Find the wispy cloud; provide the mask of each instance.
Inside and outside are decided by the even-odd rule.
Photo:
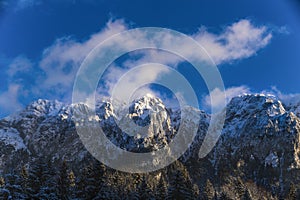
[[[4,0],[0,1],[0,10],[1,12],[3,8],[4,9],[7,5],[8,6],[9,3],[8,0]]]
[[[221,90],[217,88],[213,90],[210,94],[205,96],[202,101],[202,106],[204,109],[208,109],[213,107],[219,110],[220,109],[221,109],[223,105],[223,101],[224,95],[226,98],[226,102],[228,103],[232,98],[237,96],[240,95],[251,93],[251,91],[249,87],[245,86],[238,86],[236,87],[232,87],[228,88],[224,91],[221,91]],[[214,99],[213,104],[211,100],[211,99]]]
[[[272,33],[267,26],[256,26],[249,20],[243,19],[226,27],[220,34],[214,34],[209,32],[203,27],[196,33],[191,36],[202,45],[214,61],[219,65],[255,55],[258,51],[270,43],[272,37]],[[137,60],[130,60],[125,63],[125,69],[120,69],[120,68],[111,70],[110,76],[105,77],[106,79],[106,84],[111,88],[116,84],[119,78],[119,73],[123,74],[128,68],[136,66],[139,64],[154,61],[167,65],[176,65],[183,61],[174,55],[156,51],[144,51],[142,57]],[[245,87],[239,87],[235,88],[229,88],[226,92],[229,99],[240,92],[248,92],[249,90]],[[146,36],[141,33],[136,35],[140,40],[134,40],[134,38],[126,38],[123,42],[125,46],[136,45],[135,42],[142,41],[147,38]],[[195,53],[190,46],[183,45],[185,55],[192,57],[197,55]],[[172,41],[167,39],[163,42],[172,49],[177,45]],[[218,95],[219,99],[221,96],[220,91],[217,90],[213,91],[214,96]],[[221,99],[216,101],[214,106],[220,106],[221,102]],[[122,86],[125,88],[130,88],[131,82]],[[161,73],[161,72],[153,70],[152,75]],[[154,78],[151,80],[156,81],[155,76],[149,76]],[[130,80],[134,80],[131,76]]]
[[[20,103],[18,98],[20,92],[21,86],[17,84],[10,84],[7,91],[6,91],[1,94],[0,95],[0,116],[6,115],[6,114],[19,110],[21,107],[22,109],[22,104]]]
[[[37,98],[48,98],[59,99],[65,101],[70,102],[71,98],[72,88],[75,77],[80,64],[86,55],[98,44],[110,36],[126,29],[126,24],[121,20],[110,20],[103,29],[96,33],[91,35],[87,41],[79,42],[72,38],[68,37],[61,38],[57,40],[50,46],[46,48],[43,52],[40,60],[36,62],[32,61],[25,56],[21,55],[12,60],[4,72],[8,76],[2,81],[7,83],[2,85],[1,86],[0,103],[1,117],[22,107],[24,102],[20,101],[25,96],[31,96],[33,100]]]
[[[77,72],[79,68],[81,63],[91,50],[97,45],[109,37],[115,34],[127,29],[126,24],[121,20],[116,20],[114,21],[110,20],[103,29],[96,33],[91,35],[86,41],[80,42],[73,38],[69,37],[60,38],[54,42],[54,44],[47,48],[43,51],[42,58],[39,62],[39,66],[43,73],[39,78],[39,89],[36,91],[42,91],[45,93],[51,94],[51,98],[59,97],[62,100],[70,102],[73,84]]]
[[[0,3],[0,10],[5,9],[12,7],[15,12],[19,11],[35,6],[39,5],[43,2],[40,0],[1,0]]]
[[[114,21],[109,21],[103,29],[97,33],[90,36],[89,39],[83,42],[79,42],[74,39],[67,37],[61,38],[55,41],[54,44],[44,50],[41,61],[40,61],[39,65],[44,72],[45,72],[46,76],[43,82],[43,86],[46,88],[55,86],[60,85],[66,87],[72,85],[76,73],[80,65],[83,60],[94,47],[112,35],[120,32],[127,29],[125,23],[121,20]]]
[[[273,86],[272,85],[271,90],[262,91],[265,93],[269,93],[273,94],[279,98],[285,105],[292,106],[298,104],[300,105],[300,93],[284,93],[279,90],[276,86]]]
[[[209,33],[205,27],[200,28],[198,32],[192,36],[205,48],[216,64],[221,64],[249,57],[256,54],[258,50],[263,48],[270,43],[272,36],[271,30],[270,30],[265,26],[255,26],[251,21],[246,19],[243,19],[225,28],[220,34]]]
[[[104,29],[95,34],[91,35],[89,39],[83,42],[79,42],[69,37],[66,37],[56,40],[53,45],[44,50],[42,60],[39,62],[41,69],[47,74],[42,84],[46,87],[52,87],[56,85],[66,86],[72,84],[72,82],[80,64],[88,53],[98,44],[112,35],[127,29],[128,26],[121,20],[109,21]],[[249,20],[241,20],[229,26],[219,35],[215,35],[202,29],[197,33],[192,36],[205,48],[216,63],[220,64],[243,58],[248,57],[254,54],[269,43],[272,36],[265,26],[257,27],[252,24]],[[154,51],[145,52],[144,56],[138,60],[127,61],[127,66],[134,64],[144,63],[150,60],[155,60],[160,63],[165,64],[174,64],[181,61],[176,56],[164,54]],[[131,46],[138,41],[148,40],[147,39],[146,35],[141,34],[136,36],[142,38],[138,40],[134,38],[127,38],[122,40],[123,46]],[[169,41],[168,47],[169,45],[172,49],[173,41]],[[188,54],[193,54],[193,51],[187,49]],[[166,38],[166,44],[168,41]]]
[[[39,71],[35,79],[35,84],[26,89],[30,91],[33,98],[36,97],[57,98],[61,100],[70,101],[73,85],[77,71],[81,63],[90,51],[101,42],[113,35],[128,29],[128,25],[122,20],[110,20],[103,29],[98,32],[91,35],[87,40],[79,41],[71,37],[65,37],[58,39],[50,46],[46,48],[43,52],[40,60],[33,62],[23,56],[17,57],[8,68],[7,73],[10,78],[19,73],[24,73],[24,77],[33,71]],[[249,20],[243,19],[224,28],[222,32],[218,34],[209,32],[206,28],[201,27],[197,33],[190,35],[203,46],[215,62],[219,65],[255,55],[258,51],[270,43],[272,37],[272,33],[267,26],[256,26]],[[176,66],[182,60],[173,55],[162,53],[158,51],[145,51],[142,56],[137,59],[129,59],[122,64],[124,68],[112,67],[106,76],[105,84],[110,91],[112,86],[117,83],[119,77],[129,69],[139,64],[150,62],[155,62],[163,64]],[[140,79],[149,79],[149,81],[155,81],[158,76],[162,71],[149,68],[148,71],[139,72],[139,77],[131,77],[123,87],[128,89],[133,79],[137,84]],[[17,84],[12,78],[8,79],[10,87],[1,94],[1,109],[11,103],[6,100],[13,96],[17,101],[16,92],[21,88],[11,84]],[[136,41],[142,42],[150,39],[142,34],[138,34],[139,41],[134,38],[126,38],[120,43],[124,46],[130,48],[130,46],[137,46]],[[227,96],[229,97],[242,91],[247,91],[247,88],[230,88],[226,91]],[[171,49],[174,45],[174,42],[165,37],[164,41]],[[185,51],[187,55],[195,56],[193,50],[187,47]],[[217,96],[219,91],[216,90],[212,93]],[[31,0],[21,2],[30,4]],[[16,101],[16,107],[22,105]],[[151,88],[147,88],[148,92],[151,92]]]
[[[145,86],[145,83],[150,83],[156,81],[158,77],[164,74],[169,72],[169,69],[156,64],[150,64],[147,66],[143,66],[132,68],[125,68],[114,67],[110,68],[106,76],[104,77],[105,83],[104,83],[108,90],[109,95],[116,94],[119,100],[127,100],[128,93],[133,93],[140,89],[138,93],[135,94],[136,98],[146,94],[146,93],[150,93],[155,94],[155,91],[153,91],[148,87]]]
[[[8,67],[7,71],[7,75],[12,78],[16,75],[22,73],[27,73],[32,70],[33,64],[29,59],[24,56],[19,56],[15,58]]]

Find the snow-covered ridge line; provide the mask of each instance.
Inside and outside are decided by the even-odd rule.
[[[239,114],[242,110],[265,109],[262,107],[266,104],[273,104],[268,109],[267,114],[271,116],[271,115],[282,114],[285,112],[293,112],[296,116],[300,117],[300,103],[292,105],[291,104],[287,106],[282,104],[282,103],[276,96],[269,94],[256,94],[246,94],[240,95],[231,99],[227,106],[227,110],[236,110]],[[23,110],[4,118],[4,120],[9,121],[13,121],[18,120],[27,115],[31,115],[42,116],[46,117],[49,116],[59,116],[62,120],[71,119],[76,110],[87,109],[91,110],[88,104],[81,103],[77,104],[67,104],[54,100],[39,99],[30,104]],[[118,101],[106,98],[101,99],[96,102],[96,112],[101,115],[106,116],[113,116],[117,118],[121,115],[124,115],[124,113],[120,113],[129,108],[133,108],[139,103],[139,113],[138,115],[145,118],[150,107],[149,103],[151,99],[160,104],[161,109],[166,109],[170,110],[172,109],[166,108],[162,101],[158,98],[148,95],[147,95],[137,100],[134,100],[131,105],[127,105],[123,102]],[[105,104],[110,105],[110,109],[105,111],[105,113],[99,113],[99,108]],[[177,112],[176,110],[172,110],[172,114]],[[142,112],[145,112],[144,116]]]
[[[69,105],[60,102],[40,99],[27,106],[24,110],[7,118],[0,120],[0,144],[6,149],[8,157],[12,152],[28,151],[32,155],[48,155],[55,159],[69,157],[69,159],[84,159],[80,157],[73,157],[76,153],[83,154],[84,149],[76,131],[76,126],[85,126],[86,124],[99,125],[108,132],[107,137],[116,145],[130,151],[137,152],[141,150],[143,152],[154,151],[168,144],[176,135],[182,117],[187,117],[189,122],[199,127],[191,146],[182,157],[183,162],[193,157],[198,159],[199,150],[208,128],[211,116],[204,112],[191,107],[184,108],[188,116],[181,116],[181,111],[167,108],[158,97],[146,96],[132,102],[129,106],[119,102],[114,106],[112,101],[99,101],[96,105],[96,115],[92,113],[87,120],[85,114],[90,112],[91,108],[82,103]],[[224,127],[218,143],[209,157],[213,166],[218,164],[217,158],[229,156],[225,153],[230,149],[231,156],[237,156],[250,146],[254,146],[249,155],[263,163],[269,163],[270,153],[281,157],[280,148],[286,148],[285,154],[290,156],[288,167],[300,168],[300,162],[292,155],[297,155],[300,150],[297,138],[300,133],[300,119],[281,103],[275,96],[259,94],[247,94],[232,98],[226,108],[226,117]],[[200,118],[200,122],[193,120],[197,114]],[[133,131],[132,135],[127,134],[128,130]],[[145,127],[142,132],[138,126]],[[126,128],[121,130],[120,125]]]

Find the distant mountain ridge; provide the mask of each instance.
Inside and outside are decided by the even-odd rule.
[[[263,186],[267,198],[286,198],[289,194],[291,185],[295,186],[297,192],[297,186],[300,182],[298,175],[300,168],[300,117],[299,112],[300,104],[285,106],[276,96],[260,94],[249,94],[235,97],[229,102],[226,108],[226,117],[222,134],[213,150],[203,159],[199,160],[197,155],[209,125],[210,115],[202,111],[192,108],[187,108],[190,123],[194,123],[193,116],[200,116],[198,132],[189,148],[179,160],[187,168],[191,181],[199,187],[206,187],[207,180],[211,181],[215,191],[214,195],[221,197],[223,193],[233,199],[236,195],[236,189],[228,190],[228,181],[225,177],[230,178],[232,186],[237,187],[237,183],[231,180],[238,177],[242,185],[247,187],[253,199],[259,199],[253,188]],[[129,107],[123,104],[124,110],[115,110],[111,101],[97,102],[95,115],[88,119],[82,118],[83,114],[92,111],[86,104],[76,104],[68,105],[60,102],[40,99],[27,106],[24,110],[0,120],[0,177],[4,177],[8,180],[8,174],[17,173],[25,166],[27,170],[31,169],[32,163],[36,163],[41,157],[45,158],[54,165],[59,165],[65,160],[71,167],[76,175],[85,167],[87,162],[92,162],[94,159],[85,148],[76,132],[76,126],[83,126],[89,123],[95,123],[100,125],[108,137],[115,145],[132,152],[147,152],[154,151],[167,145],[175,137],[181,122],[181,111],[167,108],[159,98],[148,95],[133,101]],[[200,190],[199,199],[206,195],[207,191]],[[134,135],[127,135],[126,126],[129,131],[133,131]],[[146,129],[131,129],[133,127],[146,127]],[[250,179],[256,186],[247,184]],[[142,135],[136,134],[140,131]],[[125,129],[120,129],[119,125]]]

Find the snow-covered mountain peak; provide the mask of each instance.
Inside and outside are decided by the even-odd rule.
[[[27,107],[25,110],[39,116],[48,115],[53,116],[57,115],[57,114],[61,109],[64,105],[63,103],[56,100],[49,100],[43,99],[39,99],[35,101],[28,106]]]
[[[114,112],[114,108],[112,103],[108,101],[106,102],[102,102],[102,106],[101,104],[97,110],[97,114],[101,117],[99,118],[106,119],[107,119],[112,116],[113,117],[115,116]]]
[[[160,99],[149,94],[146,95],[138,99],[133,101],[129,107],[129,117],[135,121],[135,123],[136,123],[143,126],[149,124],[151,120],[153,122],[151,123],[159,124],[163,124],[167,121],[169,120],[169,115],[166,108],[161,99]]]
[[[246,95],[241,95],[233,98],[229,103],[227,106],[227,113],[232,116],[234,113],[235,117],[239,117],[244,118],[249,115],[254,115],[260,114],[270,116],[283,115],[286,111],[282,104],[278,99],[278,98],[273,95],[257,94],[244,94]]]
[[[143,114],[143,111],[149,110],[154,112],[158,112],[163,110],[165,109],[165,105],[163,104],[162,100],[158,98],[151,95],[152,94],[148,94],[138,99],[133,101],[129,108],[130,109],[129,113],[135,112],[138,114]]]

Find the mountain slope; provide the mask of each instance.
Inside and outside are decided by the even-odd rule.
[[[196,116],[200,116],[197,133],[190,147],[179,160],[170,166],[158,171],[144,175],[144,179],[152,179],[150,187],[154,192],[157,183],[161,182],[159,177],[163,177],[163,184],[171,187],[173,174],[178,174],[177,168],[181,168],[182,180],[188,181],[193,188],[194,198],[207,198],[209,187],[213,187],[213,196],[226,196],[233,199],[240,199],[239,195],[250,194],[253,199],[260,199],[258,190],[263,191],[265,197],[269,199],[284,198],[290,194],[292,185],[297,193],[300,176],[299,172],[300,164],[299,156],[300,148],[300,119],[293,113],[294,109],[290,107],[285,107],[275,96],[257,94],[255,95],[245,95],[233,98],[226,108],[226,118],[222,134],[217,144],[209,155],[203,159],[198,160],[198,153],[209,124],[210,116],[204,112],[193,108],[184,108],[188,116],[182,116],[188,119],[190,123],[197,123],[192,119]],[[24,171],[32,172],[36,165],[40,166],[42,161],[49,164],[55,175],[51,178],[47,178],[55,183],[60,175],[62,166],[69,166],[66,173],[73,173],[77,178],[74,184],[77,188],[86,181],[84,177],[93,176],[100,163],[93,158],[83,145],[76,131],[76,127],[96,124],[101,126],[107,136],[114,144],[128,151],[135,152],[151,152],[166,147],[175,138],[181,122],[181,111],[167,108],[160,99],[150,96],[146,96],[132,102],[129,106],[121,104],[114,107],[111,101],[98,102],[94,114],[88,106],[83,104],[66,105],[57,101],[37,100],[18,113],[0,120],[0,178],[4,177],[6,187],[13,197],[30,196],[32,192],[20,191],[11,186],[12,180],[22,187],[22,177],[24,177]],[[115,190],[126,196],[134,195],[136,184],[121,189],[123,184],[122,180],[119,184],[100,191],[96,183],[89,183],[96,192],[93,197]],[[101,175],[108,183],[112,177],[134,183],[137,176],[124,173],[119,173],[103,166],[107,175]],[[71,185],[65,195],[82,196],[87,193],[80,187],[81,195],[70,190]],[[51,192],[55,198],[59,198],[60,190],[56,189]],[[143,183],[142,178],[136,183]],[[44,193],[40,190],[36,195]],[[85,118],[88,112],[90,118]],[[173,156],[171,150],[169,156]],[[88,170],[94,168],[93,172]],[[12,174],[16,178],[11,178]]]

